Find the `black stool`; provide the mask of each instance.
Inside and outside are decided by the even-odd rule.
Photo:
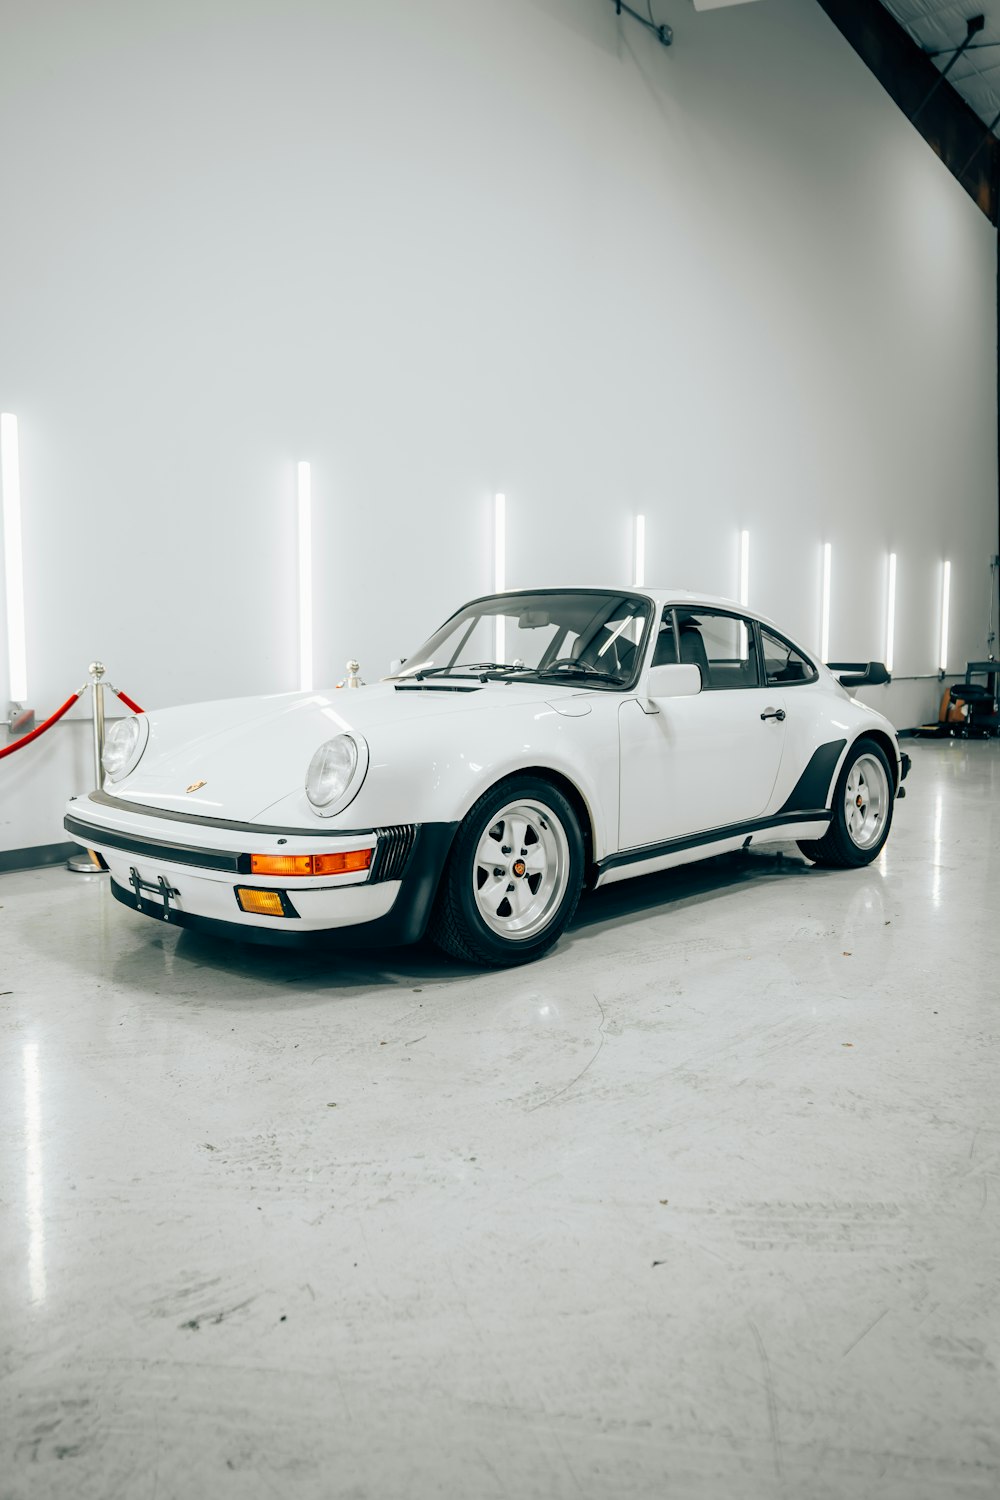
[[[954,732],[960,737],[986,737],[997,732],[997,716],[995,700],[992,691],[984,685],[967,682],[951,684],[949,691],[952,700],[960,700],[967,705],[967,717],[963,725],[956,725]]]

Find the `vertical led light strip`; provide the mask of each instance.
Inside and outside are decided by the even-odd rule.
[[[503,593],[506,588],[506,523],[505,496],[502,492],[494,495],[494,525],[493,588],[495,593]],[[505,661],[505,617],[499,613],[495,618],[494,658],[499,664]]]
[[[645,587],[645,516],[638,513],[635,518],[634,533],[633,587]]]
[[[745,606],[749,603],[749,532],[745,529],[740,533],[739,556],[739,603]],[[746,624],[739,622],[739,644],[740,660],[747,661],[749,657],[749,636]]]
[[[299,687],[301,691],[311,691],[313,686],[313,611],[311,501],[311,470],[309,462],[300,461],[297,466],[298,554],[299,620]]]
[[[826,663],[829,657],[830,612],[831,595],[832,543],[824,543],[822,565],[821,608],[820,650],[821,662]]]
[[[894,636],[897,557],[895,553],[890,553],[888,560],[885,649],[885,665],[890,674],[893,670],[894,650]]]
[[[26,1222],[28,1234],[28,1270],[30,1295],[33,1303],[45,1302],[46,1291],[43,1162],[42,1158],[40,1080],[38,1061],[38,1043],[30,1042],[23,1046],[24,1122],[25,1140],[26,1200]]]
[[[17,417],[4,412],[0,417],[0,485],[2,489],[3,547],[5,564],[6,606],[9,671],[9,695],[12,701],[23,705],[27,698],[26,652],[19,463]]]
[[[945,560],[943,566],[939,667],[941,672],[947,672],[949,624],[951,561]]]

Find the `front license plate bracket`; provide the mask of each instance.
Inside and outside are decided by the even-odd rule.
[[[130,867],[129,883],[134,892],[136,900],[136,909],[141,913],[161,916],[164,921],[170,921],[170,900],[180,895],[179,890],[171,886],[161,874],[155,883],[143,880],[135,867]],[[144,904],[142,891],[147,891],[159,896],[162,902],[162,913],[156,910],[149,912],[149,903]]]

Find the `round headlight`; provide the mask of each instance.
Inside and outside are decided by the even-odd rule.
[[[348,789],[358,767],[359,757],[358,746],[352,735],[342,734],[323,744],[314,754],[307,770],[305,787],[310,803],[317,809],[332,811],[334,805],[341,801]]]
[[[144,751],[148,738],[148,719],[131,716],[113,723],[107,735],[102,754],[102,762],[105,772],[112,781],[118,781],[135,769]]]

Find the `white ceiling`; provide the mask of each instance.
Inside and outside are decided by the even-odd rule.
[[[881,0],[885,7],[925,51],[941,53],[934,60],[940,69],[946,66],[952,53],[966,37],[968,18],[980,14],[985,15],[985,27],[948,74],[948,80],[987,125],[1000,113],[1000,0],[963,0],[962,4],[947,0]],[[994,132],[1000,136],[1000,124]]]

